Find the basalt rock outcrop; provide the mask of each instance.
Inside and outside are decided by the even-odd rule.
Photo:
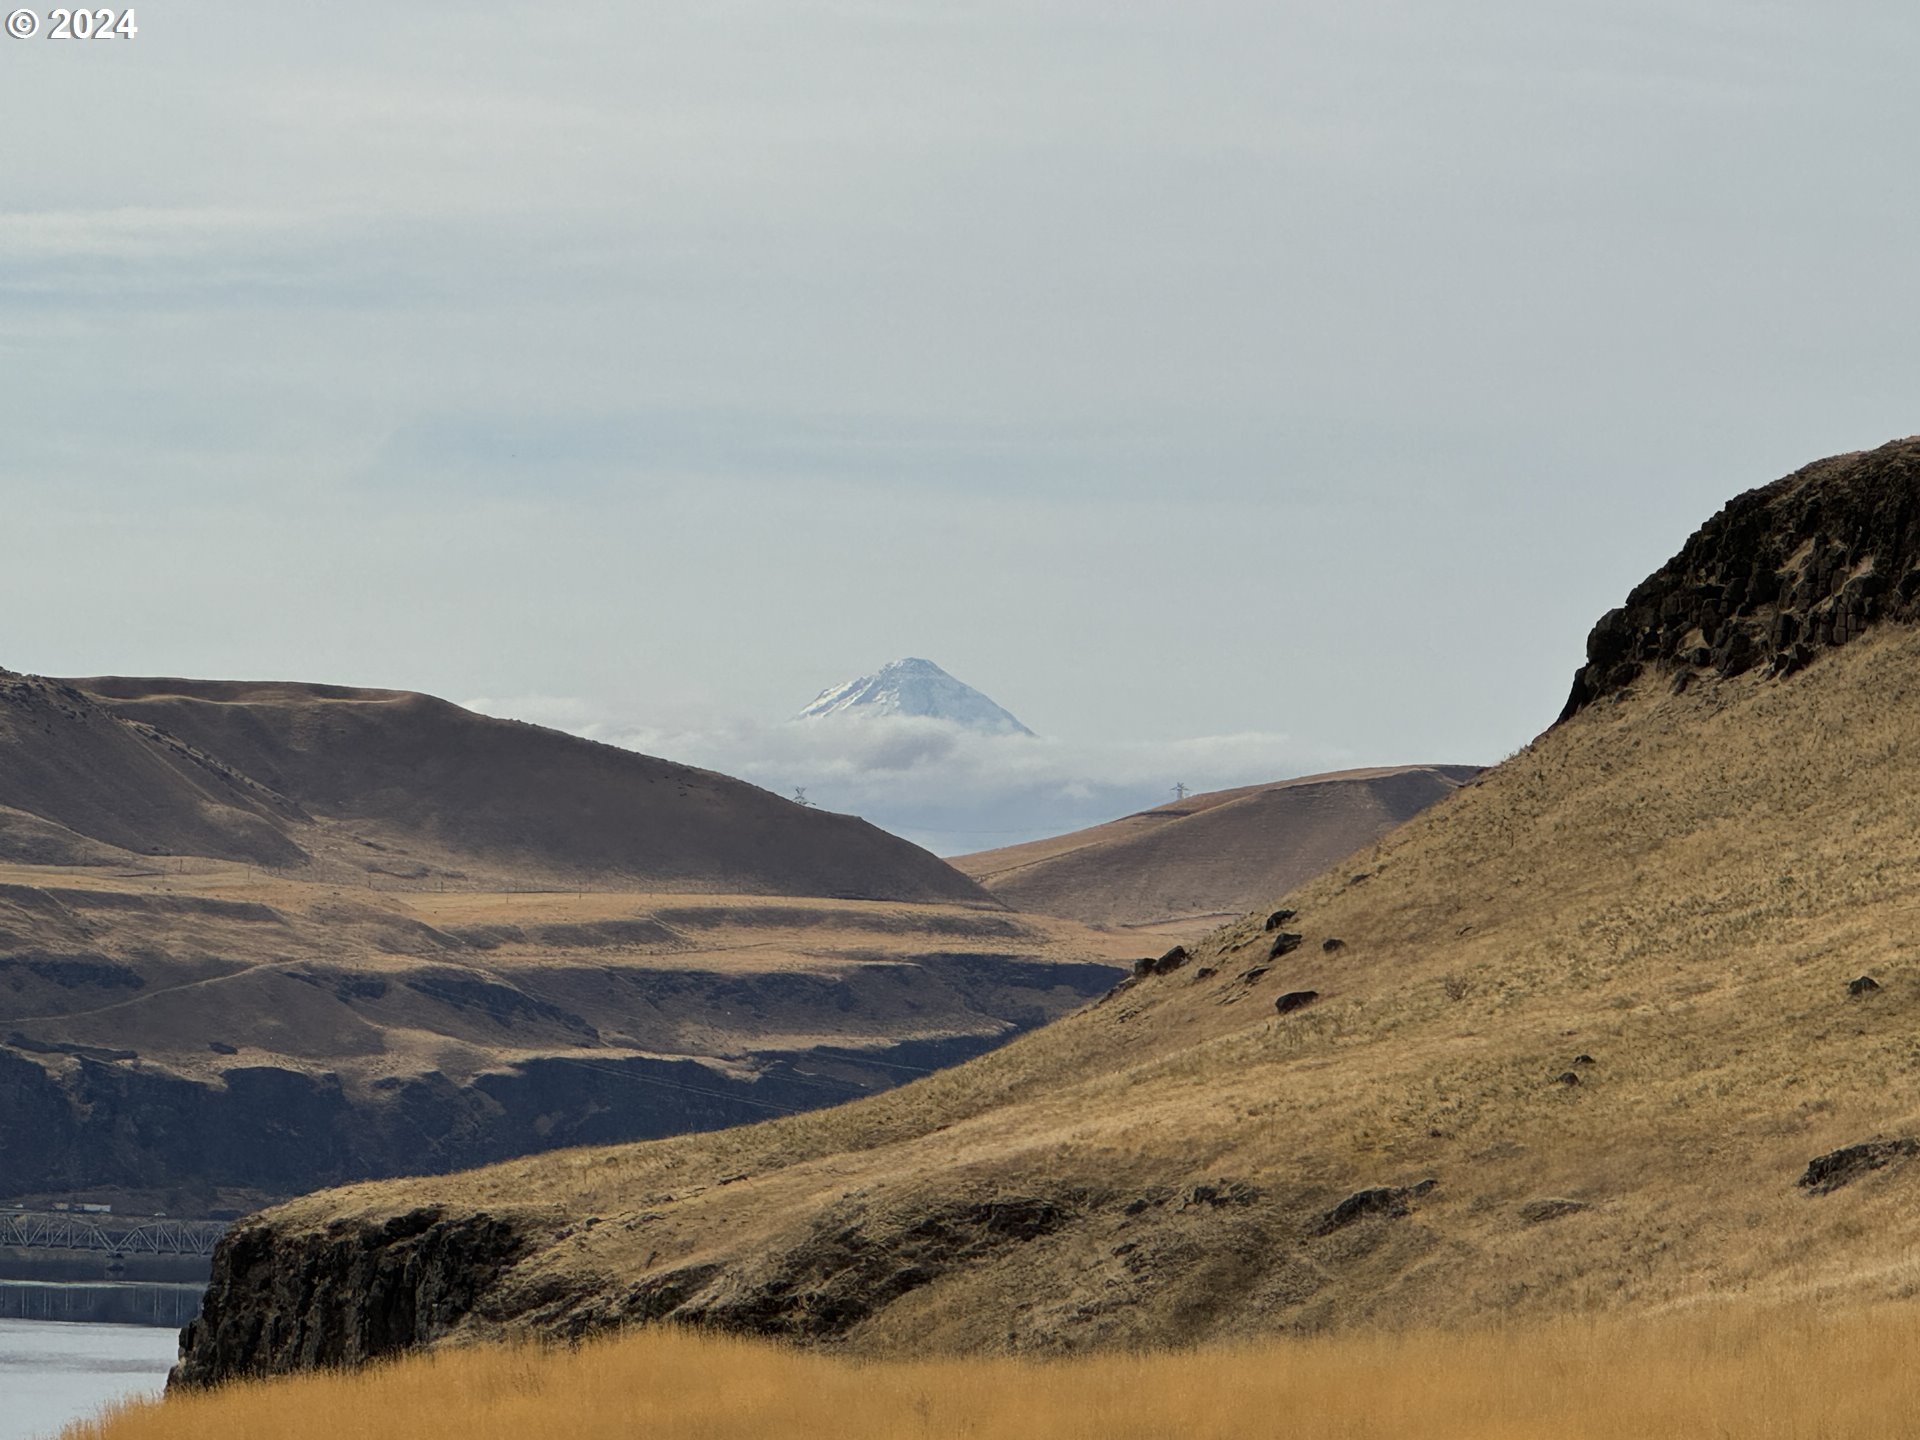
[[[538,944],[510,945],[495,925],[476,949],[444,931],[431,954],[395,959],[368,936],[395,916],[375,912],[359,926],[200,897],[0,886],[0,1201],[100,1189],[207,1196],[211,1190],[247,1192],[218,1204],[252,1204],[350,1180],[450,1171],[562,1146],[615,1143],[709,1130],[853,1099],[975,1056],[1105,991],[1120,971],[1109,963],[1048,961],[1018,947],[1037,936],[1001,914],[812,910],[823,929],[726,927],[775,956],[798,940],[816,947],[806,967],[688,964],[685,947],[570,944],[572,929],[648,935],[642,921],[540,927]],[[917,950],[882,960],[876,947],[952,942],[957,928],[981,949]],[[865,919],[909,928],[834,941],[831,926]],[[9,925],[61,946],[8,953]],[[714,916],[689,902],[669,912],[689,932]],[[249,964],[237,957],[251,944],[276,949]],[[856,957],[834,964],[835,942]]]
[[[513,1223],[484,1213],[449,1217],[439,1208],[422,1207],[380,1223],[342,1222],[321,1233],[290,1236],[259,1222],[239,1224],[222,1239],[214,1256],[213,1279],[199,1316],[186,1327],[170,1386],[193,1388],[248,1376],[358,1364],[433,1341],[469,1315],[486,1292],[526,1249],[526,1241]]]
[[[186,1328],[170,1386],[189,1390],[245,1378],[364,1363],[399,1351],[518,1334],[566,1343],[657,1321],[807,1344],[858,1345],[862,1332],[926,1294],[995,1270],[1019,1287],[1029,1320],[1008,1342],[1039,1354],[1077,1349],[1096,1336],[1124,1339],[1138,1322],[1137,1303],[1168,1304],[1198,1327],[1247,1291],[1261,1292],[1306,1330],[1326,1323],[1320,1292],[1342,1274],[1361,1274],[1383,1254],[1421,1254],[1431,1238],[1412,1222],[1394,1236],[1356,1223],[1372,1216],[1404,1221],[1433,1183],[1364,1193],[1332,1207],[1338,1223],[1322,1220],[1333,1194],[1313,1186],[1268,1191],[1234,1176],[1130,1192],[1094,1184],[964,1185],[958,1193],[854,1190],[814,1212],[755,1226],[752,1238],[689,1251],[675,1237],[671,1195],[649,1209],[586,1216],[538,1206],[515,1211],[423,1203],[380,1217],[323,1218],[272,1211],[236,1225],[218,1248],[202,1316]],[[748,1174],[691,1187],[678,1203],[713,1204],[717,1192],[753,1209]],[[1093,1293],[1063,1293],[1047,1278],[1065,1265],[1089,1280]]]
[[[1411,1212],[1414,1202],[1429,1193],[1438,1184],[1435,1179],[1429,1178],[1409,1186],[1390,1186],[1369,1188],[1352,1194],[1328,1211],[1316,1232],[1325,1236],[1367,1217],[1401,1218]]]
[[[337,1072],[316,1074],[274,1065],[234,1065],[208,1080],[174,1074],[131,1057],[71,1056],[63,1067],[0,1045],[0,1149],[9,1193],[69,1193],[101,1188],[195,1195],[214,1188],[275,1197],[362,1179],[451,1171],[571,1145],[618,1143],[716,1129],[857,1098],[909,1075],[957,1063],[992,1047],[999,1037],[966,1036],[854,1053],[835,1047],[760,1056],[727,1069],[691,1058],[607,1054],[536,1056],[462,1082],[436,1072],[348,1085]]]
[[[1911,1136],[1887,1139],[1878,1139],[1850,1145],[1817,1157],[1810,1161],[1798,1182],[1800,1186],[1817,1195],[1829,1194],[1867,1173],[1910,1160],[1920,1152],[1920,1141]]]
[[[1920,438],[1908,438],[1869,451],[1827,458],[1731,500],[1691,537],[1676,556],[1631,592],[1625,604],[1604,614],[1588,636],[1586,663],[1576,672],[1561,721],[1654,670],[1682,685],[1705,673],[1729,678],[1757,668],[1777,677],[1799,671],[1825,649],[1844,645],[1882,620],[1920,620]]]

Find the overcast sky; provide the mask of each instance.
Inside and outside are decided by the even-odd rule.
[[[0,665],[22,670],[290,677],[413,688],[663,744],[740,770],[784,743],[754,739],[831,684],[903,655],[925,655],[996,698],[1089,774],[1124,752],[1152,799],[1201,753],[1235,755],[1207,783],[1342,763],[1497,760],[1554,718],[1591,624],[1729,496],[1820,456],[1920,430],[1919,10],[1910,5],[1712,0],[1241,4],[973,3],[177,4],[138,6],[134,41],[0,41]]]

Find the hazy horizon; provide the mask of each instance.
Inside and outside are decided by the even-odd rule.
[[[1875,5],[1466,6],[888,4],[583,6],[559,15],[505,8],[349,4],[291,10],[222,3],[147,12],[134,42],[0,42],[13,144],[0,160],[0,466],[7,508],[0,665],[37,672],[270,676],[423,690],[748,770],[957,831],[1040,823],[972,803],[1038,783],[1061,823],[1199,788],[1345,765],[1498,760],[1557,714],[1589,627],[1730,496],[1816,459],[1916,431],[1908,155],[1920,15]],[[792,757],[765,734],[822,688],[904,655],[931,656],[1045,736],[1037,772],[961,760],[892,771],[864,752]]]
[[[784,715],[724,718],[674,729],[651,728],[576,700],[557,702],[550,697],[472,697],[462,703],[485,713],[543,724],[591,739],[720,771],[816,806],[862,817],[945,857],[1079,829],[1174,800],[1176,787],[1193,794],[1347,766],[1337,751],[1314,751],[1284,733],[1254,732],[1163,741],[981,732],[947,720],[897,714],[802,720],[798,703]]]

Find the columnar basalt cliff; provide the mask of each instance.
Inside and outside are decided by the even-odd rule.
[[[1759,667],[1776,676],[1801,669],[1825,648],[1843,646],[1883,619],[1920,619],[1920,438],[1908,438],[1867,451],[1825,459],[1733,499],[1689,540],[1677,556],[1634,589],[1623,606],[1607,612],[1594,627],[1587,642],[1587,662],[1576,674],[1562,718],[1628,686],[1650,669],[1671,675],[1678,685],[1706,672],[1729,678]]]
[[[201,1315],[182,1332],[182,1356],[169,1383],[190,1388],[258,1374],[357,1364],[430,1342],[468,1316],[480,1298],[527,1248],[514,1225],[485,1214],[447,1218],[438,1208],[422,1207],[377,1225],[343,1224],[292,1244],[268,1226],[243,1222],[221,1240]]]

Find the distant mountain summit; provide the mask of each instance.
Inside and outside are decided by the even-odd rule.
[[[929,660],[909,657],[888,663],[875,672],[825,690],[797,716],[801,719],[850,716],[909,716],[942,720],[982,733],[1032,735],[1032,731],[986,695],[956,679]]]

